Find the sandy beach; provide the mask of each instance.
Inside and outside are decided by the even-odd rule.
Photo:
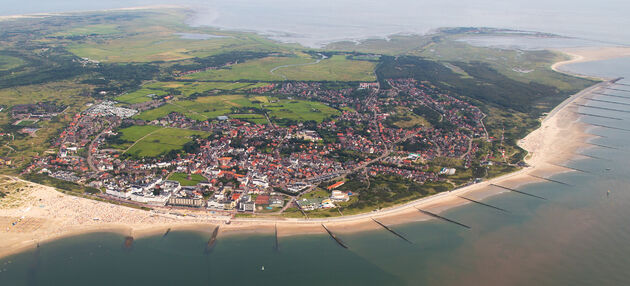
[[[630,47],[585,47],[583,48],[571,48],[557,49],[556,51],[563,53],[569,56],[570,60],[561,61],[556,63],[551,66],[552,70],[559,72],[570,73],[562,68],[562,67],[570,64],[603,60],[626,57],[630,57]],[[590,76],[572,73],[572,75],[582,77],[593,78]]]
[[[511,188],[543,181],[530,175],[546,177],[556,173],[573,171],[556,165],[579,156],[576,150],[590,146],[584,143],[594,136],[584,133],[586,125],[578,121],[579,117],[571,103],[582,100],[592,92],[603,87],[608,83],[601,83],[572,96],[549,113],[539,128],[520,141],[519,145],[529,152],[525,162],[530,166],[516,172],[462,188],[370,213],[325,219],[255,218],[232,218],[229,225],[225,223],[230,217],[199,211],[171,210],[162,207],[152,211],[136,209],[63,194],[53,188],[23,181],[16,178],[6,177],[0,186],[18,186],[22,190],[11,206],[0,205],[0,257],[8,256],[51,240],[91,232],[114,232],[138,238],[144,236],[164,233],[167,229],[211,232],[218,224],[221,228],[220,236],[238,233],[273,233],[276,228],[280,236],[323,233],[322,223],[335,232],[351,232],[371,230],[382,228],[371,220],[375,218],[388,225],[415,222],[432,218],[419,212],[416,208],[438,213],[446,209],[470,203],[458,196],[479,200],[507,191],[489,184],[498,184]],[[555,64],[554,69],[570,62],[597,60],[605,56],[616,57],[630,54],[630,49],[616,49],[612,52],[576,51],[572,60]]]

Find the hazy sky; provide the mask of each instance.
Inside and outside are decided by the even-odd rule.
[[[382,36],[398,32],[422,33],[442,26],[485,26],[543,31],[590,38],[617,43],[630,44],[630,16],[630,0],[616,0],[585,1],[577,0],[431,0],[369,0],[365,1],[349,0],[321,0],[317,1],[293,0],[175,0],[168,1],[152,0],[112,0],[96,1],[74,0],[0,0],[2,7],[0,14],[6,15],[45,12],[79,11],[159,4],[178,4],[193,7],[198,13],[193,23],[231,28],[253,30],[276,34],[283,32],[293,33],[292,39],[310,45],[332,40],[363,38],[367,36]]]

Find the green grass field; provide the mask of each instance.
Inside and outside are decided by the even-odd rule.
[[[121,134],[120,139],[121,139],[127,142],[120,145],[111,146],[114,148],[121,149],[125,149],[129,148],[132,144],[148,134],[157,130],[161,129],[163,127],[148,125],[142,126],[133,126],[119,130],[117,131]]]
[[[120,29],[124,30],[135,31],[124,37],[111,37],[100,40],[90,40],[69,44],[68,50],[80,57],[85,57],[95,60],[109,62],[136,62],[169,61],[181,60],[196,57],[204,57],[234,50],[237,46],[239,50],[256,51],[280,51],[279,45],[256,35],[232,32],[221,32],[213,31],[212,33],[227,37],[199,40],[184,39],[174,33],[181,32],[196,32],[187,29],[187,27],[175,27],[175,24],[157,25],[151,22],[147,22],[145,27],[135,26],[144,22],[125,23],[129,25]]]
[[[269,84],[264,82],[260,83],[236,82],[153,82],[145,85],[139,90],[121,95],[115,98],[117,101],[125,103],[132,104],[149,101],[153,99],[148,95],[154,94],[158,96],[173,95],[172,90],[176,90],[181,94],[177,97],[184,98],[196,93],[206,93],[211,91],[226,92],[245,92],[254,88],[265,86]]]
[[[178,181],[182,186],[194,186],[201,182],[207,181],[207,179],[201,175],[199,174],[189,174],[176,172],[171,174],[168,178],[168,180]],[[190,175],[190,180],[189,178]]]
[[[34,124],[38,121],[28,120],[24,120],[20,121],[17,125],[18,126],[31,126],[36,125]]]
[[[299,52],[295,57],[269,57],[250,61],[234,65],[228,68],[215,70],[211,70],[189,75],[183,78],[189,79],[202,80],[214,80],[229,81],[248,80],[271,81],[286,80],[323,81],[374,81],[375,77],[374,72],[375,62],[351,60],[342,55],[335,55],[316,64],[311,64],[316,60],[308,55]]]
[[[125,152],[137,157],[155,157],[169,152],[173,150],[177,150],[182,149],[183,145],[191,141],[193,135],[204,136],[208,133],[183,129],[167,128],[162,128],[154,132],[137,142]],[[142,133],[139,130],[138,132],[132,132],[134,138],[138,136]],[[146,130],[142,130],[144,133]]]
[[[265,109],[271,118],[280,119],[287,119],[301,121],[315,120],[319,122],[333,115],[339,114],[339,111],[335,109],[318,102],[302,100],[291,100],[260,96],[250,97],[243,95],[221,95],[215,96],[200,97],[194,100],[185,100],[175,101],[157,108],[143,112],[135,116],[135,118],[149,121],[157,119],[167,115],[172,112],[178,112],[192,119],[199,120],[204,120],[213,119],[218,116],[235,114],[233,118],[240,118],[258,124],[265,124],[266,120],[262,114],[251,114],[252,110],[245,114],[240,111],[251,109],[249,108]]]
[[[268,122],[265,116],[261,114],[230,114],[229,117],[232,118],[238,119],[256,124],[267,124]]]
[[[247,80],[270,81],[284,80],[284,77],[278,73],[272,73],[270,72],[273,68],[284,65],[302,64],[315,61],[313,59],[306,55],[301,54],[300,56],[292,57],[268,57],[237,64],[228,68],[206,71],[189,75],[183,78],[199,80],[213,80],[230,81]]]
[[[55,33],[49,36],[56,37],[72,37],[78,36],[101,35],[109,35],[118,33],[122,32],[117,28],[120,26],[113,24],[98,24],[96,25],[91,25],[83,27],[78,27],[64,31]]]
[[[275,119],[286,119],[300,121],[307,121],[312,120],[320,122],[327,118],[340,113],[339,111],[324,104],[319,102],[300,100],[288,100],[284,99],[274,103],[270,103],[262,106],[266,109],[269,110],[268,113],[272,121]]]
[[[0,55],[0,71],[3,70],[7,70],[19,67],[26,63],[22,59],[15,57],[3,55]]]
[[[375,66],[374,62],[367,61],[349,60],[343,55],[335,55],[330,58],[323,60],[319,64],[296,66],[292,66],[278,69],[275,73],[282,74],[290,80],[321,81],[375,81],[376,79],[374,72]]]
[[[160,89],[145,88],[141,88],[141,89],[130,93],[126,93],[119,96],[114,99],[118,101],[125,103],[132,104],[144,102],[152,100],[152,97],[149,95],[163,96],[169,94],[165,91]]]

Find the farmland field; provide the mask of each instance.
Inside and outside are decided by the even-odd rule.
[[[206,132],[172,128],[162,128],[150,134],[143,139],[137,142],[125,152],[137,157],[154,157],[175,150],[179,150],[187,143],[191,141],[193,135],[204,136]],[[133,136],[138,136],[138,133],[134,133]]]

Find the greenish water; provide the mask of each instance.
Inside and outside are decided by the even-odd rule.
[[[468,205],[447,211],[443,215],[471,226],[470,230],[436,220],[394,226],[395,230],[412,240],[410,244],[385,231],[375,231],[340,236],[350,248],[342,249],[327,234],[280,238],[278,250],[274,250],[274,236],[266,235],[220,237],[212,253],[203,254],[208,235],[189,232],[172,232],[167,237],[156,236],[136,240],[131,249],[123,249],[124,236],[107,233],[88,234],[43,244],[40,248],[0,260],[0,285],[304,285],[629,285],[630,279],[630,226],[627,219],[630,215],[630,171],[627,167],[630,160],[630,131],[594,127],[587,132],[604,136],[591,141],[618,149],[595,147],[577,151],[606,160],[586,158],[573,160],[564,164],[590,172],[573,172],[556,175],[552,178],[572,185],[545,183],[529,184],[518,189],[547,198],[543,200],[508,192],[489,198],[485,202],[509,210],[508,214],[478,205]],[[609,76],[630,76],[630,59],[573,65],[570,69],[578,72]],[[584,117],[582,121],[629,129],[630,113],[583,108],[583,112],[624,118],[620,121],[602,118]],[[628,97],[599,97],[606,100],[630,104],[630,92],[609,90],[609,94]],[[614,103],[590,102],[589,105],[626,110],[630,107]],[[619,89],[630,90],[630,86],[618,86]]]

